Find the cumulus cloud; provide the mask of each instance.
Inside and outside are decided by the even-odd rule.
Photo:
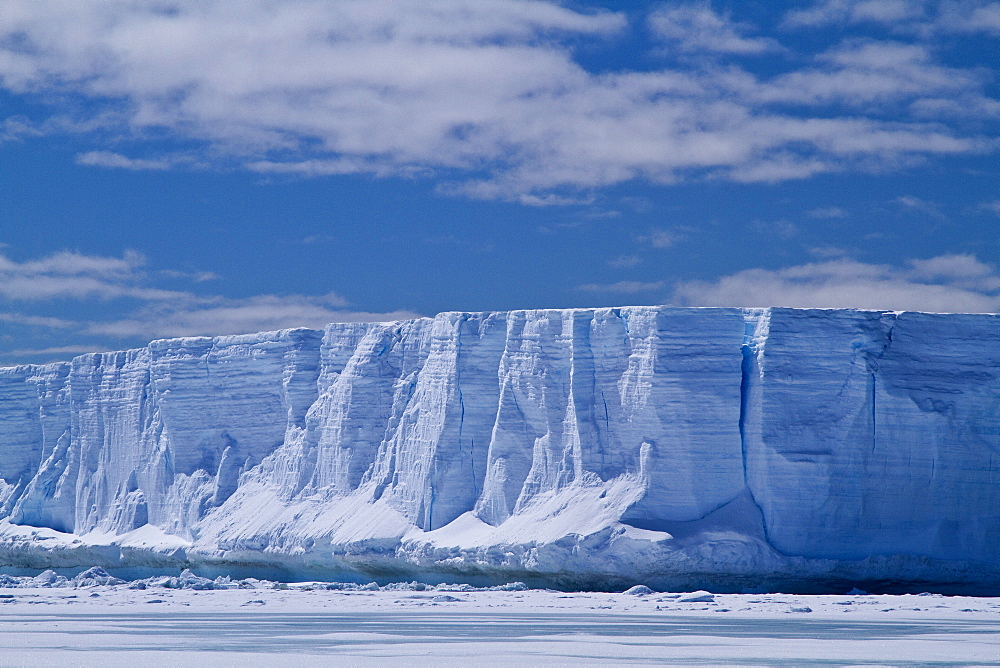
[[[50,121],[34,123],[32,132],[89,132],[98,142],[111,128],[120,142],[133,142],[124,154],[100,146],[77,157],[82,164],[121,169],[189,168],[194,164],[307,177],[358,173],[434,178],[442,192],[477,198],[500,198],[537,206],[588,202],[585,191],[637,179],[660,183],[706,178],[775,182],[845,169],[893,167],[915,156],[995,151],[998,145],[947,119],[990,116],[998,106],[981,72],[939,65],[936,54],[917,43],[850,42],[812,59],[789,59],[783,72],[762,76],[735,64],[724,69],[694,58],[675,68],[590,72],[575,58],[575,45],[625,37],[629,22],[621,12],[584,12],[544,0],[247,0],[238,4],[179,0],[166,4],[136,0],[91,0],[74,4],[6,0],[0,4],[0,88],[50,104],[52,100],[84,101],[66,108],[90,110],[88,117],[69,118],[61,106]],[[669,47],[684,53],[725,53],[736,59],[778,49],[777,43],[701,4],[668,5],[651,12],[650,27]],[[817,5],[849,7],[848,17],[874,17],[885,23],[906,9],[901,3],[868,1]],[[150,154],[163,142],[143,143],[147,136],[177,138],[193,150],[184,160]],[[992,5],[979,5],[961,15],[988,26]],[[28,133],[23,123],[5,119],[6,132]]]
[[[673,301],[680,305],[709,306],[852,308],[946,312],[997,312],[1000,308],[1000,274],[995,266],[984,263],[972,255],[953,254],[924,259],[911,260],[904,266],[870,264],[844,258],[825,262],[803,264],[776,270],[750,269],[710,281],[690,281],[676,284]]]

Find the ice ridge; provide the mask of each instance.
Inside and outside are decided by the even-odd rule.
[[[136,350],[83,355],[68,363],[0,368],[0,566],[45,568],[58,566],[252,568],[334,577],[500,582],[515,579],[554,586],[610,587],[633,583],[730,589],[839,587],[846,582],[895,583],[903,587],[1000,587],[1000,349],[998,316],[847,310],[629,307],[446,314],[396,323],[346,323],[249,335],[159,340]]]

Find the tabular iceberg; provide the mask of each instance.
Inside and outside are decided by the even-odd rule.
[[[640,582],[663,588],[834,590],[850,582],[887,587],[1000,589],[1000,316],[839,310],[632,307],[455,314],[394,323],[350,323],[249,335],[161,340],[131,351],[83,355],[68,363],[0,368],[0,518],[0,565],[33,568],[93,565],[123,568],[194,566],[207,570],[268,569],[296,577],[503,581],[514,579],[560,587],[616,587]]]

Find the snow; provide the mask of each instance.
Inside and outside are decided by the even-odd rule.
[[[273,574],[284,579],[461,581],[495,585],[512,579],[564,589],[625,589],[634,585],[715,592],[872,590],[995,593],[1000,584],[1000,321],[996,316],[843,310],[630,307],[447,314],[396,323],[350,323],[248,335],[170,339],[129,351],[83,355],[66,364],[0,368],[0,565],[32,569],[83,567],[166,570],[188,566]]]
[[[288,583],[201,577],[191,572],[122,583],[96,568],[69,579],[51,572],[0,582],[0,631],[5,665],[149,666],[180,663],[213,666],[254,665],[387,665],[497,665],[520,659],[534,664],[657,663],[672,665],[994,665],[1000,653],[1000,601],[991,598],[900,595],[685,594],[650,591],[569,594],[516,586],[492,589],[399,583],[388,586],[314,582]]]

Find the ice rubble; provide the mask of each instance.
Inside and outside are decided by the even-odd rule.
[[[844,582],[895,583],[899,586],[1000,586],[1000,320],[995,316],[840,310],[635,307],[454,314],[394,323],[350,323],[251,335],[157,340],[142,349],[80,356],[70,363],[0,369],[0,518],[0,564],[29,568],[74,566],[273,569],[293,578],[402,579],[496,583],[512,579],[558,587],[616,587],[634,584],[727,590],[754,588],[841,588]]]

